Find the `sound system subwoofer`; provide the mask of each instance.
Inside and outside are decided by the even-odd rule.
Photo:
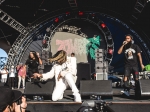
[[[77,66],[77,79],[76,84],[79,89],[80,85],[80,81],[83,80],[90,80],[91,78],[91,65],[88,63],[78,63]]]
[[[30,82],[26,82],[26,87],[24,93],[26,95],[44,95],[42,96],[47,95],[49,96],[50,94],[51,96],[54,88],[54,82],[53,81],[49,81],[47,82],[36,83]]]
[[[95,95],[101,96],[105,96],[112,97],[113,95],[112,85],[112,81],[110,80],[84,80],[86,81],[81,81],[80,84],[80,92],[82,96]]]
[[[141,96],[150,96],[150,80],[148,79],[142,79],[140,80],[139,81],[140,89],[141,93]]]

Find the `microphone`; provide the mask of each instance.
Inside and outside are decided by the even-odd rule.
[[[124,40],[123,45],[127,44],[127,41],[125,41]]]

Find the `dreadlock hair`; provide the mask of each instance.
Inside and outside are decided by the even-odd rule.
[[[49,61],[52,63],[52,62],[56,62],[56,63],[61,65],[65,62],[67,61],[67,53],[63,50],[58,51],[51,59],[50,57]]]

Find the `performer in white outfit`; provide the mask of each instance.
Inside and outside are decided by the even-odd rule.
[[[50,71],[50,72],[43,74],[39,74],[35,73],[34,76],[37,77],[41,77],[43,81],[44,80],[45,80],[53,78],[55,75],[55,85],[54,90],[52,94],[52,100],[55,101],[56,101],[63,98],[64,91],[66,90],[69,85],[72,90],[74,97],[75,102],[81,102],[81,97],[79,93],[79,90],[77,88],[75,84],[77,78],[76,73],[77,73],[76,64],[76,58],[74,57],[67,57],[67,53],[65,51],[61,50],[59,51],[53,56],[54,57],[49,60],[54,63],[55,63]]]

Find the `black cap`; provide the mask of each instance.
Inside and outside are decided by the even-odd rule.
[[[4,109],[6,106],[18,100],[19,100],[20,97],[21,99],[22,93],[22,92],[15,90],[11,90],[10,88],[4,87],[0,87],[0,110]]]

